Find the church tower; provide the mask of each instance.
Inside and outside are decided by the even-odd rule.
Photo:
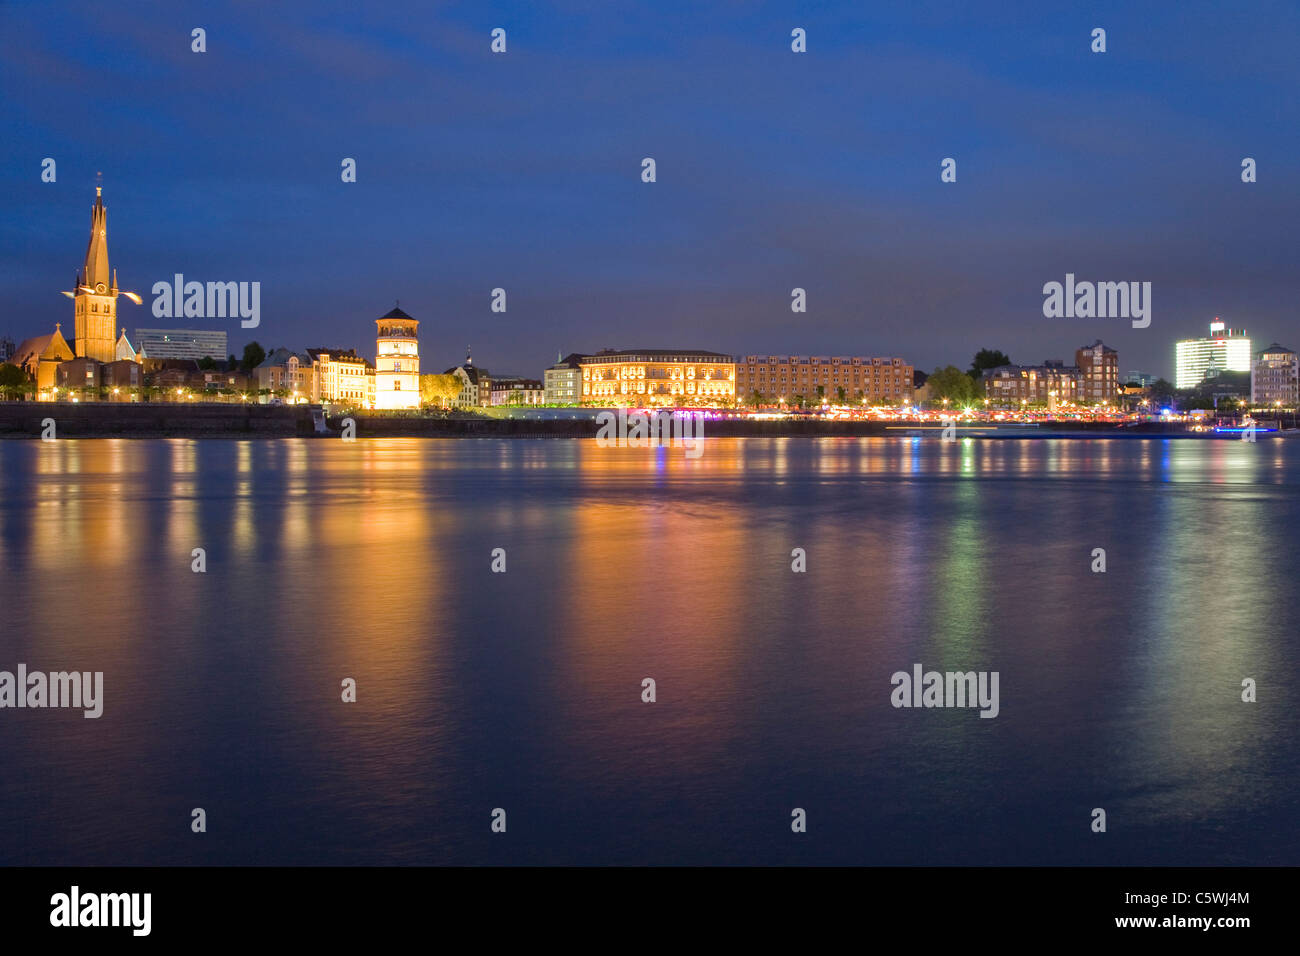
[[[122,293],[138,305],[141,297],[131,292],[119,293],[115,271],[110,272],[106,234],[106,210],[102,202],[102,187],[96,186],[96,202],[92,209],[91,232],[83,270],[77,277],[74,293],[65,293],[74,299],[75,314],[74,331],[74,348],[76,356],[90,358],[102,362],[113,362],[116,357],[117,325],[117,297]]]
[[[92,210],[91,233],[83,270],[77,278],[75,296],[74,350],[77,357],[87,357],[103,362],[111,362],[115,359],[116,336],[116,302],[119,293],[114,276],[110,273],[106,234],[106,211],[102,201],[102,187],[96,186],[96,202]]]

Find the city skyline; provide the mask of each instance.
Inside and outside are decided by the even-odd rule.
[[[556,353],[661,343],[740,354],[898,354],[927,372],[989,347],[1034,363],[1099,337],[1120,350],[1127,365],[1171,377],[1174,346],[1217,315],[1261,342],[1293,342],[1294,309],[1287,285],[1297,243],[1285,225],[1299,209],[1285,39],[1298,14],[1279,6],[1268,33],[1253,26],[1106,7],[1094,13],[1111,37],[1106,55],[1089,52],[1090,20],[1050,13],[1004,42],[1020,4],[976,20],[933,21],[924,11],[837,12],[833,20],[761,5],[723,33],[713,14],[677,7],[632,18],[505,5],[488,14],[455,4],[421,21],[379,11],[367,32],[346,32],[350,11],[327,3],[302,24],[260,15],[254,30],[243,14],[144,6],[117,12],[79,3],[57,12],[12,11],[4,64],[18,96],[1,152],[12,212],[0,230],[5,334],[17,338],[65,319],[59,297],[84,241],[86,195],[102,172],[121,284],[142,293],[172,275],[263,283],[262,327],[229,326],[231,346],[362,341],[350,332],[394,299],[421,319],[428,353],[451,360],[471,341],[498,367],[535,376]],[[1153,283],[1153,323],[1146,330],[1108,319],[1044,319],[1041,286],[1065,274]],[[489,30],[501,25],[510,35],[506,54],[489,52]],[[1242,183],[1239,163],[1248,155],[1259,163],[1259,181]],[[791,27],[807,29],[808,53],[790,52]],[[89,137],[74,115],[112,116]],[[208,50],[191,53],[189,30],[202,22]],[[792,288],[807,289],[808,312],[790,312]],[[957,182],[940,182],[940,161],[957,158]],[[657,182],[641,182],[641,160],[656,158]],[[356,159],[357,182],[341,182],[340,162]],[[148,301],[128,322],[155,328]],[[494,288],[507,290],[507,312],[490,311]],[[44,157],[58,162],[56,182],[40,181]],[[1249,43],[1249,64],[1223,55]],[[434,102],[432,111],[404,111],[405,101]],[[885,104],[875,89],[887,79],[893,94]],[[1195,117],[1178,105],[1196,97]]]

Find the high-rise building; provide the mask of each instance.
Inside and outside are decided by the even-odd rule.
[[[158,358],[197,360],[206,357],[224,361],[227,357],[228,338],[225,330],[175,329],[154,329],[138,328],[134,330],[136,351],[149,358]],[[117,355],[117,340],[114,341],[114,353],[106,362],[121,357]]]
[[[420,404],[418,341],[417,332],[419,322],[396,307],[377,321],[377,352],[375,364],[375,409],[417,409]]]
[[[1118,353],[1116,349],[1106,346],[1098,339],[1091,345],[1076,350],[1076,363],[1079,379],[1078,395],[1080,401],[1088,403],[1114,403],[1120,392]]]
[[[735,363],[731,356],[715,352],[642,349],[614,350],[607,349],[581,359],[582,404],[610,404],[633,407],[661,405],[679,405],[696,406],[728,404],[735,398]]]
[[[1182,389],[1193,388],[1202,383],[1209,375],[1224,371],[1250,372],[1252,364],[1251,341],[1244,330],[1227,329],[1224,324],[1217,316],[1210,325],[1209,337],[1181,340],[1176,343],[1176,354],[1175,387]]]
[[[756,392],[764,403],[774,403],[801,395],[807,402],[821,398],[829,402],[858,403],[863,401],[882,400],[897,403],[911,403],[913,395],[914,367],[900,358],[853,356],[790,356],[748,355],[736,357],[736,394],[741,402],[750,402]]]
[[[1251,373],[1251,403],[1257,406],[1272,406],[1280,403],[1283,407],[1294,408],[1300,405],[1300,362],[1295,352],[1276,343],[1262,351],[1253,363]]]
[[[106,210],[102,201],[102,187],[96,186],[96,204],[92,208],[91,233],[83,269],[75,278],[74,291],[63,293],[74,300],[74,339],[72,344],[76,357],[90,358],[102,362],[113,362],[116,358],[117,326],[117,300],[120,293],[138,305],[142,300],[136,293],[119,291],[115,271],[110,271],[106,234]]]

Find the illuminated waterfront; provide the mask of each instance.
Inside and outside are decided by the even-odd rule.
[[[1292,442],[1063,441],[1001,442],[832,438],[710,440],[698,460],[671,449],[606,448],[576,440],[162,441],[0,442],[0,569],[6,625],[1,666],[104,671],[104,716],[8,710],[1,744],[0,813],[8,822],[0,863],[715,862],[910,863],[1295,863],[1296,762],[1297,556],[1289,530],[1300,517],[1300,452]],[[1001,672],[1001,714],[992,721],[961,711],[891,709],[889,675],[912,664]],[[511,813],[508,839],[492,840],[487,815],[498,805]],[[789,813],[807,807],[809,833],[792,841]],[[208,810],[207,838],[188,832],[189,809]],[[1088,812],[1105,806],[1110,832],[1090,834]],[[341,677],[357,678],[358,704],[339,703]],[[1240,702],[1241,678],[1259,680],[1259,704]],[[492,549],[507,549],[507,573],[489,572]],[[791,549],[807,550],[808,573],[791,573]],[[1107,573],[1089,572],[1093,548],[1107,549]],[[658,702],[640,702],[643,677],[657,679]],[[207,573],[190,571],[194,547],[206,549]]]

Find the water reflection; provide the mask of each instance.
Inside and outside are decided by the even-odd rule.
[[[26,710],[2,714],[0,814],[14,822],[0,862],[465,862],[784,862],[792,851],[769,822],[808,802],[839,821],[799,859],[843,863],[1296,862],[1297,837],[1284,823],[1296,800],[1296,697],[1287,679],[1296,650],[1294,521],[1300,452],[1281,442],[936,441],[894,436],[880,439],[709,439],[697,460],[676,449],[599,448],[593,441],[0,441],[0,578],[6,621],[0,665],[104,670],[108,701],[100,722]],[[888,676],[917,662],[938,669],[1000,670],[1003,715],[893,710]],[[229,837],[196,846],[156,824],[203,799],[229,823]],[[1099,850],[1061,809],[1104,803],[1126,821]],[[483,808],[507,804],[529,841],[484,843]],[[1241,703],[1240,681],[1260,680],[1261,703]],[[344,677],[357,680],[357,703],[339,699]],[[1107,551],[1107,572],[1090,570],[1094,548]],[[641,702],[645,677],[656,680],[657,702]],[[505,574],[491,571],[494,549],[504,549]],[[205,550],[205,573],[192,571],[194,548]]]

